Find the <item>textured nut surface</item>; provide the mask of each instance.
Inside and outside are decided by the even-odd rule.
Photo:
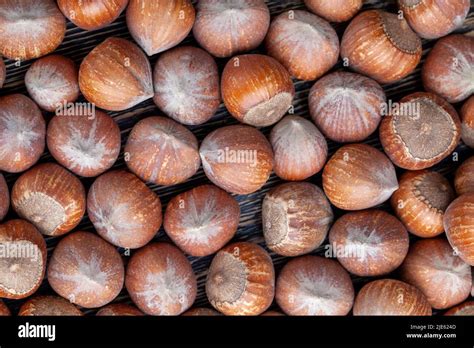
[[[76,306],[65,299],[58,296],[37,296],[30,299],[21,306],[18,315],[21,316],[82,316],[83,314]]]

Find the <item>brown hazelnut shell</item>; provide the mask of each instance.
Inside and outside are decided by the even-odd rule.
[[[82,316],[84,315],[76,306],[65,299],[61,297],[57,296],[38,296],[31,298],[27,301],[21,306],[19,311],[18,316]]]
[[[290,260],[283,268],[278,276],[276,288],[276,300],[281,309],[288,315],[347,315],[352,307],[354,299],[354,289],[349,275],[336,261],[317,256],[303,256]]]
[[[2,256],[0,266],[0,297],[12,299],[19,299],[27,297],[36,292],[44,279],[47,257],[46,243],[41,235],[33,225],[23,220],[16,219],[8,221],[0,225],[0,245],[2,245]]]
[[[431,306],[436,309],[444,309],[449,308],[467,299],[470,295],[472,284],[471,267],[454,254],[453,250],[447,241],[443,238],[430,239],[420,240],[411,245],[410,250],[400,270],[402,279],[406,282],[420,289],[425,295]]]
[[[408,170],[418,170],[428,168],[438,163],[451,154],[460,141],[461,127],[459,118],[454,108],[442,98],[432,93],[418,92],[404,97],[400,101],[400,109],[408,111],[393,112],[382,120],[379,131],[380,139],[384,150],[395,165]]]
[[[325,0],[304,0],[305,5],[309,8],[310,11],[322,17],[331,22],[343,22],[348,20],[352,18],[361,8],[363,4],[363,0],[333,0],[329,1]]]
[[[271,304],[274,298],[275,280],[275,274],[273,264],[269,255],[263,248],[256,244],[247,242],[237,242],[226,246],[217,253],[210,266],[206,282],[206,294],[210,302],[214,308],[226,315],[258,315],[264,312]]]
[[[231,240],[237,230],[240,216],[240,208],[238,202],[230,195],[226,192],[212,185],[201,185],[183,193],[179,194],[171,199],[167,206],[164,218],[164,228],[167,234],[179,248],[188,254],[194,256],[205,256],[215,253]]]
[[[330,226],[333,220],[333,213],[329,202],[321,189],[313,184],[305,182],[297,182],[293,183],[284,183],[274,188],[265,195],[262,206],[262,221],[264,238],[269,249],[280,255],[289,256],[296,256],[305,254],[312,251],[322,244],[326,237]]]
[[[182,124],[193,125],[201,124],[209,120],[217,110],[220,104],[220,85],[217,64],[207,52],[199,48],[188,46],[172,49],[162,54],[157,61],[153,71],[154,89],[155,93],[153,99],[156,105],[167,115]]]
[[[26,170],[35,164],[39,159],[45,148],[45,140],[46,126],[45,121],[38,106],[30,99],[23,95],[15,94],[0,97],[0,169],[8,172],[15,173],[21,172]]]
[[[458,256],[471,266],[474,266],[474,193],[467,193],[455,199],[448,207],[445,212],[444,219],[444,227],[449,242]]]
[[[357,15],[350,23],[343,35],[341,42],[341,57],[346,60],[350,68],[374,79],[381,83],[391,83],[400,80],[412,72],[420,61],[422,53],[421,40],[410,28],[405,19],[400,19],[397,15],[380,10],[368,10]]]
[[[463,162],[458,168],[455,173],[454,184],[457,195],[462,195],[466,193],[474,193],[474,155]]]
[[[144,316],[144,313],[134,306],[122,303],[114,303],[106,306],[100,309],[96,314],[96,316]]]
[[[274,171],[280,178],[290,181],[304,180],[317,173],[322,169],[326,161],[328,153],[328,148],[327,143],[324,137],[315,125],[308,120],[299,116],[291,115],[286,116],[277,124],[273,128],[270,135],[270,142],[272,146],[274,154]]]
[[[6,67],[2,57],[0,57],[0,88],[2,88],[6,78]]]
[[[462,124],[461,125],[461,136],[464,143],[469,147],[474,148],[474,96],[471,96],[463,105],[460,112],[461,120]]]
[[[182,314],[182,316],[218,316],[222,314],[213,309],[200,307],[196,307],[189,310]]]
[[[43,109],[47,111],[54,111],[67,103],[74,102],[78,98],[80,93],[78,81],[78,71],[74,63],[71,59],[58,55],[52,55],[36,60],[29,68],[25,76],[25,84],[29,94],[36,103]]]
[[[126,19],[128,28],[133,38],[149,56],[162,52],[178,44],[188,35],[192,28],[195,20],[195,10],[190,0],[169,0],[165,1],[147,0],[130,0],[126,13]]]
[[[108,170],[117,161],[121,146],[121,136],[119,127],[111,117],[102,111],[95,110],[92,116],[82,113],[71,115],[57,115],[50,120],[47,131],[47,142],[48,148],[51,154],[57,161],[75,174],[86,177],[94,177]]]
[[[222,73],[221,86],[222,97],[225,105],[230,114],[238,120],[243,123],[258,127],[262,127],[271,125],[279,121],[285,114],[291,106],[295,94],[295,90],[289,73],[278,61],[271,57],[258,54],[247,54],[234,57],[227,62]]]
[[[268,33],[265,40],[265,44],[268,54],[278,60],[289,72],[293,76],[302,80],[312,80],[317,79],[333,67],[337,62],[339,55],[339,40],[335,30],[328,22],[309,12],[300,10],[290,10],[282,13],[272,20]],[[313,58],[318,56],[318,60]]]
[[[192,132],[180,124],[168,118],[156,116],[152,116],[141,120],[134,126],[129,136],[125,147],[126,159],[126,164],[131,171],[143,180],[151,182],[160,185],[174,185],[185,181],[194,175],[200,167],[200,159],[198,149],[198,141]]]
[[[423,238],[431,238],[444,232],[443,221],[444,212],[455,196],[454,192],[448,180],[439,173],[425,170],[420,171],[407,172],[403,174],[399,182],[399,189],[393,193],[391,200],[391,204],[397,217],[401,220],[409,232]]]
[[[398,0],[399,7],[403,12],[404,16],[414,31],[423,38],[430,39],[435,39],[446,35],[461,26],[469,11],[470,7],[470,0],[447,1],[439,0]]]
[[[352,144],[343,146],[337,150],[327,163],[323,171],[322,178],[324,191],[331,203],[340,209],[349,210],[358,210],[370,208],[382,203],[389,199],[393,192],[398,189],[398,184],[395,169],[393,165],[390,161],[383,153],[371,146],[364,144]]]
[[[12,206],[19,216],[31,222],[42,233],[49,236],[58,236],[67,233],[76,227],[80,222],[85,212],[86,206],[85,190],[78,178],[57,164],[51,163],[45,163],[38,165],[26,172],[18,178],[13,187],[11,195],[11,200]]]
[[[56,246],[50,259],[47,274],[49,283],[54,291],[71,302],[85,308],[95,308],[103,306],[116,298],[122,289],[124,281],[124,266],[120,255],[114,247],[96,235],[88,232],[78,231],[65,236]]]
[[[382,105],[386,102],[386,97],[384,91],[376,81],[362,75],[343,71],[331,73],[318,80],[312,87],[308,98],[310,114],[313,120],[320,130],[329,138],[337,142],[358,142],[364,140],[376,130],[381,120]]]
[[[231,1],[209,0],[200,0],[197,4],[197,10],[196,21],[193,28],[193,35],[200,45],[207,51],[217,57],[229,57],[237,53],[251,50],[257,48],[264,39],[269,27],[270,21],[270,12],[264,0],[235,0]],[[238,25],[234,25],[237,21]]]
[[[95,30],[100,29],[115,21],[128,4],[128,0],[58,0],[58,7],[65,16],[78,27],[85,30]]]
[[[177,248],[167,243],[151,243],[134,253],[127,266],[126,278],[125,285],[132,299],[139,309],[145,313],[151,315],[178,315],[184,312],[192,306],[196,297],[197,289],[197,282],[190,263],[183,253]]]
[[[409,245],[409,239],[407,231],[401,222],[393,216],[381,210],[366,210],[364,211],[354,212],[348,213],[336,220],[329,233],[329,239],[330,245],[336,254],[338,260],[346,270],[353,274],[364,277],[369,276],[379,276],[392,272],[401,265],[408,251]]]
[[[207,135],[203,141],[199,150],[205,174],[214,184],[232,193],[239,194],[248,194],[259,190],[265,183],[268,179],[271,173],[273,165],[273,152],[270,144],[263,134],[255,128],[243,125],[233,125],[220,128]]]
[[[56,5],[56,1],[52,0],[43,0],[39,1],[31,0],[15,0],[13,1],[3,0],[0,5],[2,11],[0,14],[0,31],[2,34],[0,37],[0,54],[10,59],[23,60],[27,60],[40,57],[54,51],[61,43],[65,35],[66,27],[66,20]]]
[[[370,282],[363,286],[357,295],[354,304],[353,312],[354,316],[432,316],[432,309],[426,297],[420,290],[413,286],[401,281],[392,279],[381,279]]]
[[[473,72],[474,70],[474,37],[458,34],[452,34],[438,40],[427,56],[421,70],[422,79],[425,90],[435,93],[446,99],[448,102],[453,103],[459,102],[471,96],[474,92]]]
[[[0,301],[0,316],[11,316],[11,313],[9,309],[1,299]]]
[[[10,199],[9,190],[5,179],[3,175],[0,172],[0,221],[5,217],[8,212],[10,204]]]
[[[82,61],[79,71],[79,85],[82,93],[88,101],[106,110],[117,111],[121,111],[132,107],[148,99],[153,97],[153,92],[152,73],[150,64],[145,54],[133,43],[124,39],[115,37],[109,37],[104,41],[93,49]]]
[[[454,307],[447,311],[444,315],[449,316],[474,316],[474,301],[467,301],[463,303]]]
[[[133,174],[122,170],[108,172],[97,178],[89,189],[87,200],[87,212],[90,219],[99,235],[111,244],[124,248],[139,248],[151,241],[158,231],[161,225],[162,219],[161,205],[159,197],[151,190],[137,177]]]

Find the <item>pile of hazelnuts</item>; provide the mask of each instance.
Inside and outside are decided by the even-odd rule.
[[[11,300],[24,299],[18,315],[83,315],[85,309],[99,309],[97,315],[349,315],[430,315],[434,312],[474,315],[473,287],[474,245],[474,156],[457,165],[457,148],[474,148],[474,35],[452,33],[465,22],[470,9],[470,0],[398,0],[398,12],[363,8],[363,0],[304,0],[306,7],[285,11],[272,18],[264,0],[175,0],[160,1],[148,0],[6,0],[0,2],[0,54],[11,62],[32,60],[24,79],[28,95],[2,93],[0,100],[0,171],[19,174],[8,184],[0,173],[0,221],[0,242],[0,298],[0,314],[9,315]],[[124,10],[132,40],[111,36],[90,51],[77,68],[71,59],[53,53],[65,37],[66,18],[78,27],[92,32],[113,23]],[[261,191],[273,171],[283,181],[266,193],[261,206],[262,244],[233,240],[241,222],[240,197]],[[141,118],[124,140],[116,120],[106,113],[131,109],[151,98],[159,109],[154,116]],[[420,65],[424,91],[411,93],[392,105],[381,86],[393,84],[411,74]],[[162,213],[161,199],[150,187],[183,184],[202,168],[209,182],[173,196]],[[196,257],[211,257],[205,288],[210,308],[194,306],[198,285],[190,260]],[[213,130],[199,143],[191,127],[209,122],[222,102],[230,115],[240,122]],[[295,81],[315,81],[307,97],[310,119],[294,113]],[[456,163],[454,183],[432,168],[443,160]],[[277,274],[270,253],[288,258]],[[113,302],[125,287],[134,304]],[[384,151],[364,143],[376,131]],[[94,232],[76,230],[86,213]],[[56,295],[35,294],[45,279]],[[330,22],[348,22],[341,40]],[[421,65],[423,38],[434,45]],[[59,239],[48,258],[45,237]],[[192,32],[198,46],[178,46]],[[37,164],[46,147],[55,161]],[[153,241],[163,225],[169,242]],[[0,88],[8,75],[0,57]],[[122,155],[128,169],[111,169]],[[353,279],[365,278],[365,285],[355,291]],[[314,184],[317,173],[322,173],[322,188]],[[329,156],[328,140],[338,148]],[[220,74],[216,58],[226,61]],[[158,55],[156,64],[152,67],[148,56]],[[92,178],[86,190],[83,178]],[[379,208],[387,201],[392,209]],[[87,103],[78,103],[81,94]],[[95,106],[91,113],[84,105]],[[332,69],[342,61],[342,69]]]

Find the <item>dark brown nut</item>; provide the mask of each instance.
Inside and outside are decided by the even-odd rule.
[[[0,221],[5,217],[8,212],[10,203],[10,197],[8,187],[4,177],[0,172]]]

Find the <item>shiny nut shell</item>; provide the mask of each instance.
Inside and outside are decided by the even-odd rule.
[[[61,297],[57,296],[38,296],[31,298],[27,301],[21,306],[19,311],[18,316],[82,316],[83,314],[76,306],[65,299]]]
[[[469,147],[474,148],[474,96],[471,96],[464,104],[461,109],[460,114],[462,123],[461,126],[461,136],[464,143]]]
[[[458,168],[455,173],[454,184],[457,195],[462,195],[466,193],[474,193],[474,155],[463,162]]]
[[[309,10],[331,22],[342,22],[346,21],[350,19],[359,11],[363,4],[363,0],[333,0],[329,1],[325,0],[304,0],[305,5],[309,8]]]

